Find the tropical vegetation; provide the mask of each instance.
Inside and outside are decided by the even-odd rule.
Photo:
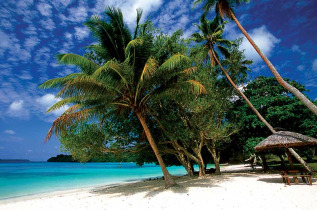
[[[279,130],[290,130],[312,136],[317,135],[316,115],[311,115],[301,102],[296,100],[297,92],[286,90],[279,85],[280,79],[260,77],[248,82],[247,77],[252,61],[245,58],[244,52],[239,49],[242,39],[228,40],[222,36],[227,22],[223,21],[224,15],[237,21],[232,11],[232,5],[244,1],[208,0],[205,5],[205,11],[197,25],[199,32],[192,34],[189,39],[183,38],[183,33],[180,29],[169,35],[164,34],[149,21],[141,23],[142,10],[137,10],[135,28],[132,32],[125,24],[123,15],[120,9],[109,7],[105,12],[106,17],[102,19],[98,16],[92,16],[85,24],[96,41],[87,47],[84,55],[70,54],[58,54],[57,59],[60,65],[75,65],[79,71],[60,78],[50,79],[39,86],[43,88],[54,88],[58,90],[56,97],[62,99],[48,109],[48,113],[67,105],[71,106],[54,121],[47,135],[46,142],[54,134],[58,137],[62,145],[61,151],[71,154],[71,158],[79,162],[119,160],[135,162],[140,165],[150,162],[154,162],[161,166],[166,188],[177,185],[166,166],[175,165],[182,165],[190,176],[195,175],[194,165],[198,166],[198,177],[212,171],[216,176],[221,174],[220,162],[241,161],[254,152],[253,147],[269,135]],[[292,86],[291,90],[308,91],[303,85],[287,79],[282,80]],[[296,151],[309,161],[316,150],[310,149]],[[217,10],[213,19],[207,19],[207,13],[213,6]],[[277,150],[272,152],[280,157],[284,155],[284,150]],[[214,168],[208,169],[208,163],[214,164]],[[289,148],[290,152],[297,155],[295,150]],[[303,159],[296,156],[300,162],[304,163]],[[69,155],[64,157],[69,161]]]

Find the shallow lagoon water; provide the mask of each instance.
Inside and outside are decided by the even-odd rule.
[[[163,175],[159,166],[154,164],[146,164],[141,167],[138,166],[134,163],[88,163],[84,164],[78,163],[60,163],[38,162],[31,162],[29,163],[0,163],[0,199],[4,199],[35,194],[64,190],[113,184],[142,179],[158,177]],[[175,166],[167,168],[172,175],[183,175],[187,173],[184,168],[180,166]]]

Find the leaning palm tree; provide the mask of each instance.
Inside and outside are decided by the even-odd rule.
[[[276,133],[275,129],[271,126],[252,104],[240,89],[236,85],[231,78],[228,73],[223,67],[218,58],[218,54],[216,53],[215,46],[222,53],[229,58],[230,55],[226,49],[225,45],[230,45],[231,43],[230,41],[223,39],[222,34],[223,36],[224,25],[227,22],[220,23],[219,17],[215,17],[212,21],[208,21],[204,15],[202,15],[200,21],[200,25],[196,25],[202,33],[196,33],[192,34],[192,39],[198,43],[205,42],[205,48],[208,49],[209,54],[212,66],[214,66],[215,62],[217,63],[224,74],[231,84],[241,96],[247,103],[253,111],[258,117],[267,127],[272,133]],[[303,159],[291,148],[288,150],[304,165],[307,170],[312,171],[307,165]]]
[[[146,24],[141,28],[137,26],[134,38],[133,40],[124,25],[121,11],[109,8],[106,13],[110,20],[110,24],[101,20],[96,16],[89,20],[86,24],[91,30],[93,34],[98,40],[98,44],[90,46],[92,53],[101,59],[104,63],[99,65],[91,60],[79,55],[73,54],[66,54],[58,55],[57,58],[60,64],[73,65],[77,66],[82,72],[68,75],[66,77],[53,79],[47,81],[40,85],[41,88],[55,88],[60,89],[56,97],[64,98],[52,106],[47,112],[55,110],[67,104],[73,105],[52,123],[53,124],[48,133],[46,140],[50,139],[52,134],[59,135],[67,131],[74,122],[97,120],[103,121],[108,115],[120,113],[126,111],[136,115],[142,125],[148,141],[152,149],[163,172],[166,188],[173,186],[175,182],[169,173],[148,127],[146,122],[150,112],[150,105],[162,97],[168,97],[180,94],[185,90],[187,85],[192,90],[199,92],[204,92],[204,87],[198,81],[185,79],[194,71],[190,68],[191,63],[190,59],[183,55],[179,54],[172,56],[161,65],[159,66],[156,60],[151,56],[152,42],[152,36],[146,32]],[[138,12],[138,20],[140,20],[139,16],[140,12]],[[188,69],[184,70],[187,65]]]
[[[312,103],[309,99],[296,88],[285,81],[280,75],[273,65],[269,60],[263,53],[251,38],[249,35],[239,22],[234,14],[233,9],[233,5],[238,5],[243,2],[247,3],[250,0],[196,0],[194,4],[205,2],[204,9],[206,14],[210,9],[215,8],[216,14],[217,16],[222,18],[223,20],[224,16],[226,16],[230,19],[234,20],[234,21],[245,36],[260,56],[269,68],[272,73],[279,83],[282,86],[293,94],[307,107],[316,115],[317,115],[317,106]]]
[[[237,86],[233,81],[226,70],[223,67],[218,58],[219,56],[216,50],[216,48],[223,54],[227,57],[231,56],[230,55],[226,47],[232,44],[229,40],[223,39],[224,26],[227,22],[220,23],[219,18],[215,17],[212,21],[207,20],[203,14],[200,19],[200,25],[196,25],[202,33],[195,33],[191,36],[193,40],[199,43],[205,42],[204,46],[208,51],[210,59],[211,65],[214,66],[216,62],[230,83],[235,89],[242,97],[263,123],[273,132],[275,132],[273,128],[261,115],[244,94]]]

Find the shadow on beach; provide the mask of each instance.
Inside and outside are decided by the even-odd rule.
[[[125,196],[133,195],[134,194],[146,192],[145,197],[151,197],[156,195],[167,190],[169,190],[175,193],[185,194],[189,192],[189,188],[194,187],[203,187],[207,188],[214,187],[219,187],[218,183],[229,179],[229,176],[216,176],[208,175],[203,178],[183,176],[181,177],[174,177],[175,181],[177,182],[177,186],[175,186],[169,189],[164,189],[164,180],[161,179],[142,181],[130,184],[122,185],[111,187],[107,187],[95,189],[90,192],[96,194],[111,194],[115,197],[124,195]]]

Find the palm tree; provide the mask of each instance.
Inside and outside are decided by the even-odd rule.
[[[282,86],[293,94],[307,107],[316,115],[317,115],[317,106],[312,103],[309,99],[296,88],[285,81],[280,75],[273,65],[269,60],[262,52],[239,22],[234,14],[232,9],[234,4],[238,5],[243,2],[247,3],[250,0],[196,0],[194,4],[200,3],[202,2],[206,2],[204,6],[205,14],[212,8],[215,8],[216,13],[218,17],[224,18],[224,16],[226,16],[230,19],[234,20],[234,21],[245,36],[269,68],[272,73],[279,83]]]
[[[200,30],[203,34],[197,33],[192,34],[193,40],[199,43],[202,42],[206,42],[204,46],[208,49],[211,62],[212,65],[216,62],[219,66],[224,74],[231,84],[238,92],[247,103],[253,111],[258,117],[268,128],[272,133],[276,133],[275,129],[268,123],[265,119],[257,110],[239,88],[235,84],[229,75],[224,69],[218,58],[218,56],[215,50],[214,45],[216,45],[220,52],[221,52],[226,56],[230,56],[227,50],[223,45],[230,45],[231,42],[222,38],[223,30],[225,22],[220,24],[219,17],[215,17],[212,21],[208,21],[204,15],[202,15],[200,21],[201,25],[197,25]],[[308,171],[312,171],[311,170],[304,160],[291,148],[287,149],[294,155],[299,162],[301,162]]]
[[[152,37],[146,30],[146,25],[140,27],[138,22],[137,27],[132,41],[130,33],[126,27],[125,29],[121,11],[110,8],[105,12],[109,19],[109,23],[102,21],[96,16],[89,20],[86,24],[98,40],[98,44],[90,46],[92,52],[105,62],[103,65],[99,65],[92,61],[82,56],[73,54],[66,54],[58,55],[57,57],[60,64],[76,65],[82,72],[68,75],[66,77],[53,79],[47,81],[40,85],[41,88],[56,88],[61,89],[55,97],[64,98],[52,106],[48,111],[49,112],[59,108],[67,104],[73,105],[52,123],[53,124],[48,133],[46,141],[50,138],[52,134],[58,135],[68,130],[71,125],[75,122],[94,120],[99,120],[102,122],[107,115],[111,115],[126,111],[136,115],[142,125],[148,141],[154,153],[163,172],[166,188],[173,186],[175,182],[169,173],[149,129],[146,121],[149,116],[150,105],[162,97],[167,97],[171,95],[180,94],[188,86],[199,92],[204,92],[204,87],[196,80],[185,80],[191,72],[191,68],[183,71],[183,67],[190,65],[190,60],[186,56],[179,54],[172,56],[161,65],[159,66],[156,60],[151,56],[152,42]],[[138,21],[142,13],[138,11]]]
[[[215,50],[215,46],[223,54],[228,57],[231,56],[225,46],[231,45],[232,43],[222,37],[224,28],[224,24],[227,22],[220,23],[218,17],[216,17],[211,21],[207,20],[203,14],[200,20],[200,25],[196,25],[203,34],[197,33],[192,34],[192,39],[198,43],[205,42],[205,48],[208,49],[211,65],[214,66],[216,61],[219,66],[224,74],[231,84],[247,103],[250,107],[264,124],[274,133],[275,131],[272,126],[268,123],[254,107],[248,99],[233,81],[227,72],[223,67],[218,58],[218,54]]]

